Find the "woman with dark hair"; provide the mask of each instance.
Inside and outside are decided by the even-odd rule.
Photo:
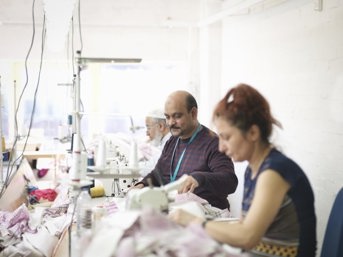
[[[242,216],[239,222],[207,221],[181,210],[177,210],[170,214],[170,218],[180,224],[185,226],[191,223],[197,223],[202,224],[207,233],[215,239],[220,242],[244,249],[251,256],[283,256],[314,257],[316,250],[316,218],[314,204],[314,195],[309,181],[305,173],[297,164],[274,147],[270,142],[273,125],[282,126],[272,115],[268,102],[258,91],[249,85],[241,84],[231,89],[217,105],[213,113],[213,121],[219,135],[219,150],[236,162],[249,161],[245,172],[244,189],[242,204]]]

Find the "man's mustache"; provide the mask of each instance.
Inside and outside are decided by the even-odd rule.
[[[181,129],[179,127],[173,126],[168,127],[171,129]]]

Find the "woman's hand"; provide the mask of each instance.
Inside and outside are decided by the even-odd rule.
[[[204,219],[189,213],[181,209],[175,209],[170,213],[168,217],[173,221],[183,226],[186,226],[190,224],[191,223],[196,223],[201,224],[204,220]]]

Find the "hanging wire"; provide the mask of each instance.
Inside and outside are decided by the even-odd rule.
[[[28,139],[30,135],[31,130],[34,118],[37,97],[38,89],[39,89],[41,73],[43,61],[44,47],[45,47],[46,31],[45,23],[46,19],[44,14],[43,21],[42,32],[41,45],[41,49],[40,64],[39,69],[38,78],[34,94],[34,99],[30,117],[30,120],[28,132],[21,154],[13,161],[14,150],[16,146],[18,139],[18,125],[17,118],[18,112],[22,99],[24,93],[27,87],[29,80],[27,62],[33,46],[35,35],[35,14],[34,10],[35,4],[35,0],[33,0],[32,11],[33,31],[29,49],[25,59],[25,69],[26,79],[24,87],[20,95],[19,101],[15,111],[15,137],[10,157],[9,164],[7,168],[6,178],[2,189],[0,193],[0,199],[2,195],[17,171],[17,168],[14,172],[14,167],[19,160],[17,167],[21,165],[22,161],[22,157],[27,145]]]
[[[78,19],[79,23],[78,21],[79,29],[80,45],[80,50],[82,54],[83,48],[83,42],[82,35],[81,26],[82,28],[81,23],[81,6],[80,2],[82,1],[79,0],[78,3],[78,17],[79,21]]]

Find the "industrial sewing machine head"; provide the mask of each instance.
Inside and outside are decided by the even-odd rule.
[[[145,187],[141,189],[131,189],[128,193],[126,197],[126,209],[130,210],[139,209],[147,206],[151,207],[160,211],[167,211],[170,200],[168,196],[170,192],[176,190],[183,184],[187,177],[187,175],[184,175],[177,180],[166,185],[159,187]]]

